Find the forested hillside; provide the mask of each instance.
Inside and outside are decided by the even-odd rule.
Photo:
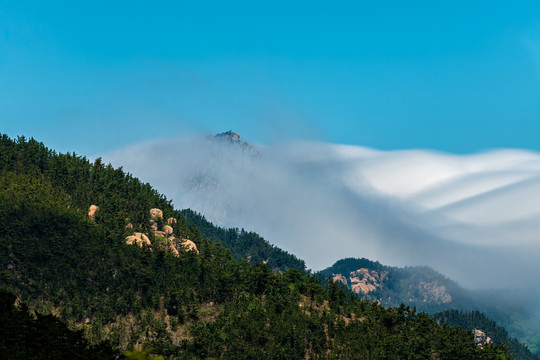
[[[216,226],[210,222],[201,214],[189,209],[186,209],[182,211],[182,217],[184,217],[189,225],[193,225],[200,229],[203,236],[210,239],[215,242],[223,243],[226,248],[230,249],[233,255],[241,259],[246,259],[252,263],[265,263],[274,271],[285,271],[293,268],[304,272],[306,269],[305,262],[299,259],[295,256],[273,245],[254,232],[248,232],[243,229],[233,228],[225,229]]]
[[[516,359],[531,360],[540,360],[540,356],[533,354],[522,344],[515,339],[510,337],[505,329],[499,326],[493,321],[489,319],[483,314],[477,311],[467,312],[463,312],[456,310],[449,310],[432,315],[437,322],[448,324],[452,326],[457,326],[463,329],[475,329],[484,333],[495,343],[503,343],[508,345],[509,349]]]
[[[505,336],[489,336],[508,345],[517,359],[540,359],[539,355],[534,355],[524,346],[508,336],[507,331],[476,310],[481,310],[501,323],[518,333],[522,334],[527,332],[524,317],[526,313],[518,307],[501,305],[494,299],[489,300],[488,296],[469,290],[464,289],[448,278],[428,267],[407,267],[403,268],[388,266],[363,258],[347,258],[338,261],[333,265],[315,274],[320,282],[329,281],[334,281],[356,294],[361,299],[380,302],[384,306],[397,306],[402,303],[406,303],[428,313],[451,314],[453,319],[461,318],[462,322],[448,321],[449,325],[457,325],[466,328],[475,328],[474,323],[463,323],[468,318],[457,310],[465,311],[476,316],[472,316],[478,324],[481,318],[484,324],[489,323],[490,334],[497,327],[497,334],[503,329]],[[497,294],[491,294],[492,298]]]
[[[342,289],[334,281],[322,287],[315,278],[294,268],[277,274],[267,265],[236,258],[228,249],[206,238],[149,185],[98,160],[93,163],[75,154],[56,154],[37,141],[0,136],[0,287],[12,292],[32,310],[57,317],[68,324],[72,330],[80,330],[90,345],[109,341],[116,352],[135,347],[148,349],[167,358],[282,359],[510,359],[506,346],[491,343],[478,347],[470,331],[439,324],[427,315],[405,306],[385,308],[375,303],[361,300]],[[6,348],[7,359],[12,348]],[[189,241],[193,246],[181,247]]]
[[[53,315],[43,315],[39,313],[31,313],[25,303],[16,303],[16,297],[8,291],[0,290],[0,351],[3,359],[60,359],[67,358],[75,360],[83,360],[87,359],[98,360],[112,359],[118,357],[118,353],[113,350],[109,343],[104,342],[93,346],[84,338],[81,331],[72,331],[61,321]]]

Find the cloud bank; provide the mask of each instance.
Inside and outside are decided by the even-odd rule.
[[[540,281],[535,275],[540,269],[540,154],[516,150],[501,150],[471,155],[454,155],[423,150],[381,151],[362,147],[310,142],[293,142],[269,146],[258,146],[259,153],[255,154],[228,143],[212,140],[204,136],[190,136],[135,144],[102,156],[107,161],[150,183],[172,200],[176,208],[191,208],[204,214],[210,221],[224,227],[240,227],[257,232],[274,244],[304,259],[309,267],[315,270],[322,269],[343,257],[365,257],[390,265],[428,265],[468,287],[508,287],[533,286],[540,289]]]

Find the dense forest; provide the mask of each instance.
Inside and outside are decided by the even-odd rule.
[[[5,290],[0,290],[0,353],[3,359],[19,359],[23,360],[34,359],[58,359],[67,358],[77,360],[94,359],[99,360],[112,359],[118,357],[118,353],[114,351],[108,342],[102,342],[92,345],[83,337],[82,331],[71,331],[66,324],[53,315],[43,315],[39,313],[31,313],[25,303],[16,304],[16,296]]]
[[[345,288],[356,293],[360,299],[379,302],[384,306],[391,307],[404,303],[431,314],[448,310],[454,309],[466,312],[479,311],[503,325],[514,338],[526,339],[528,335],[532,338],[526,343],[533,350],[537,350],[538,338],[533,338],[539,332],[528,324],[528,319],[531,315],[528,309],[505,299],[508,295],[506,291],[494,290],[484,291],[464,289],[455,282],[428,267],[422,266],[397,267],[389,266],[363,258],[345,258],[338,261],[331,266],[314,274],[321,282],[335,279]],[[529,359],[528,355],[523,357],[520,354],[517,358]],[[511,344],[504,340],[509,345]]]
[[[110,348],[117,354],[124,350],[145,349],[168,359],[218,358],[233,359],[512,359],[506,345],[493,343],[477,346],[470,331],[436,322],[432,317],[404,305],[386,308],[374,302],[362,300],[333,282],[321,285],[316,278],[301,271],[305,267],[301,261],[279,259],[286,254],[275,250],[274,264],[264,264],[254,260],[270,260],[272,252],[250,252],[252,263],[245,259],[241,250],[231,250],[207,237],[179,211],[174,210],[170,202],[152,188],[120,169],[73,154],[58,154],[33,139],[18,138],[13,140],[4,135],[0,139],[0,287],[17,297],[14,304],[27,303],[14,308],[8,294],[1,315],[14,323],[33,324],[43,316],[65,322],[74,333],[64,337],[72,346],[62,347],[66,352],[58,358],[69,358],[70,352],[95,347],[106,353]],[[172,248],[171,238],[192,242],[197,249]],[[126,239],[137,234],[149,241],[128,245]],[[9,342],[3,341],[5,355],[20,351]],[[167,227],[171,230],[168,238],[158,235]],[[237,238],[254,236],[236,231]],[[100,208],[89,216],[90,205]],[[47,358],[40,353],[26,358]],[[159,216],[149,210],[161,209]],[[65,330],[58,324],[58,333]],[[26,342],[34,344],[30,336]]]
[[[452,326],[456,326],[465,329],[482,329],[482,331],[489,335],[492,341],[496,343],[503,343],[508,345],[509,349],[516,359],[531,360],[540,360],[540,356],[531,353],[525,346],[509,336],[507,331],[488,318],[484,314],[477,311],[465,312],[454,310],[445,310],[447,311],[437,313],[433,315],[434,319],[438,322],[447,324]]]

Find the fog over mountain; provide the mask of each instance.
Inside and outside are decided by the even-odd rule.
[[[540,247],[540,154],[518,150],[499,150],[470,155],[454,155],[425,150],[381,151],[362,147],[315,142],[293,142],[271,145],[255,145],[255,149],[200,135],[138,143],[101,156],[104,161],[120,166],[152,185],[172,199],[176,208],[191,208],[202,213],[212,222],[225,227],[240,227],[257,232],[274,244],[304,259],[309,267],[315,270],[321,269],[344,257],[364,257],[390,265],[428,265],[468,287],[526,287],[539,290]]]

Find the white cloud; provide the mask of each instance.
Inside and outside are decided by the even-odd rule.
[[[177,208],[191,208],[202,213],[210,220],[222,226],[244,227],[259,233],[271,242],[306,260],[308,266],[316,270],[323,268],[344,257],[365,257],[391,265],[429,265],[467,286],[494,287],[540,284],[535,275],[540,269],[540,183],[540,154],[515,150],[503,150],[463,156],[416,150],[384,152],[361,147],[309,142],[298,142],[269,146],[260,146],[260,156],[242,152],[240,148],[198,136],[181,138],[137,144],[103,156],[104,160],[119,166],[148,182],[172,199]]]

